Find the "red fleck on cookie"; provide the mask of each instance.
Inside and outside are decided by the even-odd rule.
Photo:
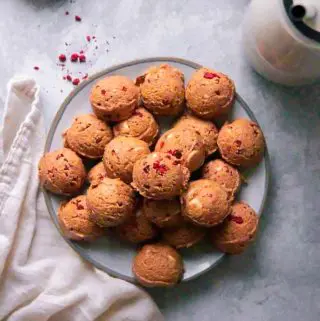
[[[212,230],[211,234],[211,238],[212,242],[216,248],[223,252],[231,254],[239,254],[243,252],[254,239],[258,229],[259,218],[255,212],[247,203],[243,202],[238,202],[233,205],[231,213],[223,223],[223,224]]]

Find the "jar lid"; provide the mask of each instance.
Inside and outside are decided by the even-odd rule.
[[[283,0],[284,7],[288,17],[291,22],[303,35],[316,42],[320,43],[320,0]]]

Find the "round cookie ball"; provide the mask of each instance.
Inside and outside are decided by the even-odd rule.
[[[132,174],[134,163],[146,155],[150,153],[150,151],[147,143],[141,140],[131,137],[117,136],[106,146],[103,158],[103,161],[108,177],[115,178],[119,178],[127,183],[131,183],[132,179]]]
[[[206,68],[202,68],[194,72],[186,88],[186,95],[187,107],[196,115],[201,118],[208,119],[213,119],[219,116],[224,115],[229,112],[233,104],[235,95],[235,87],[233,81],[225,75],[217,71]]]
[[[228,194],[229,199],[232,200],[234,199],[235,195],[239,190],[241,185],[241,177],[239,171],[235,168],[224,161],[219,159],[211,161],[204,165],[202,172],[204,179],[209,179],[214,181],[218,183],[222,187],[223,187]]]
[[[186,192],[181,196],[182,214],[188,219],[194,223],[200,225],[207,227],[212,227],[222,222],[230,213],[230,205],[226,191],[218,184],[212,180],[200,179],[190,183]]]
[[[223,224],[212,230],[211,239],[216,248],[223,252],[231,254],[238,254],[242,253],[253,240],[256,234],[259,220],[259,218],[253,209],[249,205],[244,202],[235,203],[232,207],[232,212],[223,223]]]
[[[199,242],[204,238],[206,233],[206,229],[202,228],[202,227],[187,223],[184,223],[179,226],[163,230],[162,235],[165,242],[174,247],[178,249],[183,248],[187,248],[191,247]]]
[[[208,120],[204,120],[196,117],[188,113],[179,118],[179,119],[174,126],[174,128],[181,129],[179,128],[192,129],[198,131],[203,141],[204,146],[206,151],[206,155],[212,154],[218,149],[217,144],[218,130],[214,123]]]
[[[141,76],[136,79],[136,84],[140,86],[140,91],[143,105],[155,115],[170,116],[176,115],[182,111],[185,97],[184,80],[183,74],[178,69],[166,64],[162,64],[159,66],[152,66]]]
[[[204,162],[205,158],[205,149],[204,145],[203,140],[198,132],[193,130],[187,129],[179,129],[173,128],[162,135],[159,139],[155,147],[155,151],[160,152],[168,153],[180,160],[182,164],[186,166],[191,172],[196,170],[202,166]]]
[[[152,114],[144,108],[139,108],[134,111],[132,116],[125,120],[117,124],[113,127],[113,131],[115,136],[124,136],[133,137],[145,141],[149,146],[153,145],[153,144],[158,136],[159,132],[159,126],[156,121]]]
[[[224,125],[219,133],[217,142],[221,156],[224,160],[233,165],[243,167],[251,167],[257,165],[263,158],[265,147],[265,140],[262,131],[256,123],[248,119],[237,119],[231,123]]]
[[[90,184],[94,181],[96,180],[100,181],[104,179],[102,178],[108,177],[107,173],[104,166],[103,162],[100,162],[93,167],[92,167],[88,173],[87,179]]]
[[[89,212],[86,201],[86,195],[81,195],[74,198],[67,202],[63,202],[60,206],[58,210],[58,220],[60,225],[63,232],[66,237],[72,240],[79,241],[93,241],[100,237],[104,234],[104,230],[89,220]]]
[[[104,178],[102,181],[94,181],[90,186],[87,192],[87,204],[90,211],[89,217],[91,221],[102,227],[111,227],[119,225],[128,219],[133,214],[136,203],[135,194],[131,187],[123,182],[119,179]]]
[[[158,233],[157,229],[151,224],[141,212],[141,208],[137,214],[133,216],[127,221],[123,224],[118,226],[115,228],[117,235],[119,235],[121,239],[125,240],[131,243],[141,243],[152,239],[156,237]]]
[[[79,156],[71,150],[66,148],[62,148],[60,149],[46,153],[40,160],[38,166],[38,170],[40,183],[44,188],[53,193],[63,195],[70,196],[79,193],[85,181],[86,173],[83,163]]]
[[[172,199],[181,194],[186,189],[190,175],[189,170],[185,167],[174,157],[166,153],[162,153],[154,152],[142,158],[135,163],[133,169],[133,181],[132,186],[143,196],[150,199],[162,200],[163,199]]]
[[[93,110],[97,117],[106,121],[121,121],[128,118],[133,114],[134,109],[138,107],[139,97],[139,90],[130,79],[124,76],[116,76],[109,76],[97,82],[92,88],[90,96],[90,100]]]
[[[144,286],[149,287],[168,287],[173,286],[181,280],[183,273],[183,262],[179,253],[173,247],[160,243],[155,244],[148,244],[143,246],[134,259],[132,270],[138,282]]]
[[[148,220],[156,225],[161,228],[168,227],[173,227],[178,225],[184,221],[181,215],[181,208],[180,203],[178,199],[166,200],[151,200],[145,198],[143,202],[143,214]]]
[[[94,115],[90,114],[86,114],[84,115],[80,115],[75,118],[72,125],[65,133],[65,142],[68,147],[79,155],[88,158],[93,159],[102,158],[104,151],[105,145],[113,138],[113,134],[111,128],[105,123]]]

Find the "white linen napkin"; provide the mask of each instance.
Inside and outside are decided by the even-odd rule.
[[[0,298],[0,320],[17,321],[74,321],[104,320],[113,321],[161,321],[163,317],[151,299],[144,291],[129,283],[109,276],[85,262],[65,243],[52,222],[47,211],[42,193],[38,189],[37,163],[44,149],[45,134],[39,99],[39,87],[34,80],[23,77],[18,77],[9,82],[3,123],[0,135]]]

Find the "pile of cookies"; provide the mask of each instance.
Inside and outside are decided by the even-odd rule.
[[[235,97],[235,89],[233,81],[222,73],[206,68],[195,71],[185,89],[183,72],[172,66],[165,64],[150,68],[134,82],[123,76],[110,76],[98,81],[92,88],[90,98],[93,114],[78,115],[63,135],[64,148],[46,153],[39,162],[39,176],[41,185],[53,193],[74,197],[60,205],[58,216],[61,228],[68,238],[78,241],[93,241],[107,232],[132,243],[141,244],[133,263],[133,271],[137,281],[146,286],[171,286],[179,282],[183,275],[183,262],[178,249],[192,247],[207,236],[213,247],[230,254],[240,254],[253,239],[257,231],[258,217],[252,208],[244,202],[234,201],[242,182],[239,170],[257,165],[263,159],[265,144],[263,135],[257,123],[247,119],[239,119],[224,124],[219,131],[213,121],[226,116],[232,107]],[[162,135],[157,121],[159,116],[168,116],[176,118],[173,127]],[[100,161],[87,173],[84,165],[89,158]],[[83,191],[86,182],[90,184],[85,195]]]

